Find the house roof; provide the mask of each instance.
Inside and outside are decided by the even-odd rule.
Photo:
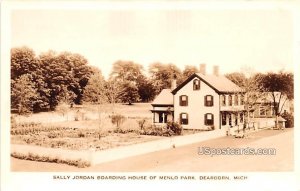
[[[200,73],[195,73],[192,75],[183,82],[172,91],[173,94],[176,94],[177,92],[178,91],[189,82],[196,77],[198,78],[209,86],[213,89],[218,93],[234,93],[243,92],[243,89],[238,86],[234,83],[224,76],[208,75],[204,75]]]
[[[163,89],[160,93],[154,100],[152,103],[152,105],[173,105],[173,94],[171,93],[171,89]]]

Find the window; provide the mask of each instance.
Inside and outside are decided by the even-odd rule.
[[[226,118],[226,114],[223,113],[222,116],[222,125],[226,125],[227,123]]]
[[[240,123],[243,123],[243,119],[244,117],[243,113],[240,113]]]
[[[238,114],[235,114],[235,125],[239,124],[238,123]]]
[[[232,95],[229,95],[228,98],[228,102],[229,106],[232,106]]]
[[[199,79],[195,79],[194,81],[193,79],[193,90],[200,90],[200,80]]]
[[[241,105],[244,105],[244,95],[241,95],[240,100],[241,98]]]
[[[205,115],[205,125],[214,125],[214,119],[213,114],[209,113],[208,113],[206,114]]]
[[[188,124],[188,114],[186,113],[181,113],[180,116],[180,120],[181,124],[186,125]]]
[[[233,95],[234,105],[238,105],[238,95]]]
[[[226,96],[225,95],[221,95],[221,104],[222,106],[226,106]]]
[[[260,106],[259,109],[259,115],[262,116],[266,116],[266,108],[264,106]]]
[[[180,96],[180,106],[188,106],[188,96],[184,95]]]
[[[211,95],[207,95],[204,97],[205,101],[204,99],[205,105],[206,106],[213,106],[213,96]]]
[[[229,125],[232,126],[232,116],[233,115],[229,114]]]
[[[163,112],[159,113],[159,123],[167,123],[167,114],[165,113],[161,113]]]

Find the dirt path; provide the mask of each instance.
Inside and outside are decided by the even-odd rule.
[[[170,172],[182,172],[186,171],[192,172],[215,171],[219,172],[232,171],[238,171],[242,172],[253,171],[291,171],[294,167],[293,163],[294,158],[293,151],[293,129],[287,129],[283,131],[269,130],[265,130],[251,134],[248,138],[242,139],[237,139],[230,137],[224,137],[212,140],[197,143],[173,149],[164,150],[128,158],[105,163],[91,167],[82,169],[66,165],[28,161],[11,158],[11,171],[30,171],[49,172],[53,171],[60,172],[64,171],[77,172],[108,172],[143,172],[148,171],[157,172],[161,171]],[[258,156],[240,155],[210,156],[198,154],[198,147],[204,147],[202,146],[214,148],[224,148],[228,147],[233,148],[244,148],[248,147],[255,148],[276,148],[276,155],[265,156],[265,155]]]

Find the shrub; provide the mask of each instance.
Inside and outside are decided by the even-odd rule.
[[[288,128],[294,127],[294,118],[293,114],[285,112],[285,113],[282,114],[282,117],[286,120],[286,124],[285,127]]]
[[[49,136],[47,137],[51,139],[56,138],[58,137],[57,133],[53,132],[50,132],[46,135]]]
[[[57,163],[66,164],[78,167],[79,168],[83,168],[91,166],[90,162],[86,161],[84,161],[81,159],[75,160],[65,159],[61,159],[57,157],[43,156],[39,156],[41,155],[31,153],[25,154],[13,152],[11,155],[12,157],[24,160],[29,160],[33,161],[44,162]]]
[[[167,125],[167,129],[169,129],[175,133],[173,134],[180,135],[181,135],[182,131],[182,129],[181,125],[177,122],[168,122]]]
[[[137,121],[141,130],[144,130],[145,125],[146,121],[146,118],[144,118],[142,119]]]
[[[81,138],[85,137],[85,134],[84,133],[80,131],[78,134],[78,137]]]
[[[126,120],[125,116],[118,114],[114,115],[111,116],[111,120],[112,124],[113,124],[117,126],[117,128],[120,128],[121,124],[124,123],[125,119]]]

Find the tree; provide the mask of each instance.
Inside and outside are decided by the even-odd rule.
[[[27,47],[21,47],[19,48],[12,48],[11,51],[11,79],[12,81],[16,81],[19,77],[25,74],[30,75],[30,79],[31,81],[35,86],[36,92],[37,90],[37,95],[33,103],[32,109],[34,112],[43,110],[41,109],[43,108],[47,108],[49,104],[48,103],[48,99],[43,92],[47,92],[47,90],[44,90],[45,84],[43,78],[43,74],[41,64],[39,57],[36,56],[34,51],[31,49]]]
[[[105,88],[106,83],[101,73],[94,73],[90,78],[84,90],[84,93],[83,98],[84,102],[92,103],[97,104],[103,104],[108,102],[108,99],[106,93],[106,86]]]
[[[112,112],[114,115],[114,109],[115,103],[118,103],[120,101],[118,96],[120,93],[120,82],[118,82],[114,80],[110,79],[105,85],[106,92],[105,90],[106,96],[107,98],[109,103],[111,104],[112,108]]]
[[[254,73],[250,70],[248,69],[247,71],[243,72],[237,72],[226,74],[225,76],[230,80],[243,89],[244,93],[244,103],[247,117],[245,121],[245,123],[249,123],[250,121],[250,114],[253,110],[254,107],[258,100],[259,99],[263,98],[265,95],[265,91],[260,82],[262,78],[262,74],[258,73]]]
[[[142,65],[135,63],[131,61],[118,61],[113,64],[112,72],[110,75],[110,77],[121,82],[128,81],[130,81],[137,82],[138,78],[142,75],[142,71],[143,69]]]
[[[153,84],[152,84],[150,80],[148,80],[145,76],[141,76],[139,79],[137,84],[138,88],[138,93],[141,101],[144,102],[148,102],[154,99],[155,95],[155,88]]]
[[[99,141],[101,137],[102,123],[102,116],[101,114],[103,105],[108,102],[107,93],[106,95],[105,86],[105,81],[101,73],[102,72],[100,72],[92,75],[89,80],[87,85],[86,86],[84,91],[83,98],[84,102],[92,103],[93,104],[97,104],[99,124],[98,128],[99,132],[98,133],[99,137]]]
[[[36,93],[35,84],[30,80],[31,76],[28,74],[24,74],[15,80],[11,80],[11,107],[17,109],[19,115],[29,113],[33,111],[33,108],[34,102],[37,96],[37,91]]]
[[[278,128],[278,116],[282,113],[282,109],[287,100],[292,100],[294,97],[294,77],[293,73],[291,73],[280,71],[282,72],[276,73],[270,72],[262,76],[260,82],[265,89],[267,91],[271,93],[273,107],[276,115],[276,128]]]
[[[179,83],[183,82],[185,80],[193,74],[196,73],[200,72],[198,71],[200,70],[196,67],[191,65],[186,65],[183,71],[182,76],[182,78],[177,82]]]
[[[232,81],[233,82],[240,87],[245,88],[247,82],[246,81],[248,80],[245,75],[244,73],[239,72],[235,72],[233,73],[225,74],[225,77]]]
[[[151,76],[151,81],[154,86],[156,89],[155,93],[156,95],[160,93],[162,89],[170,88],[171,86],[172,80],[176,79],[180,79],[182,78],[182,74],[180,70],[177,66],[173,64],[168,64],[154,63],[149,66],[149,72]]]
[[[130,105],[132,105],[133,102],[135,102],[139,101],[140,97],[139,99],[138,89],[134,82],[130,81],[126,81],[121,84],[121,90],[118,95],[118,97],[122,102],[127,103]]]
[[[87,65],[87,60],[79,54],[73,54],[68,52],[64,52],[59,54],[53,51],[49,51],[40,55],[40,59],[43,77],[42,80],[44,84],[39,91],[41,95],[45,96],[48,100],[48,104],[51,110],[55,109],[59,102],[60,94],[64,94],[64,87],[66,87],[69,92],[73,92],[76,96],[73,100],[76,104],[80,104],[83,94],[84,87],[85,87],[92,72],[91,68]]]
[[[21,76],[25,74],[32,74],[36,72],[39,69],[40,65],[38,58],[36,58],[35,52],[31,49],[27,47],[22,47],[18,48],[12,48],[11,51],[11,79],[15,80]]]

